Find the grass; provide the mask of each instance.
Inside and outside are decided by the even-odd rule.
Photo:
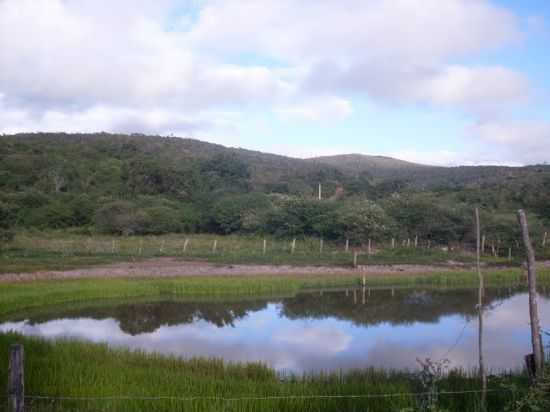
[[[309,265],[353,266],[353,250],[358,252],[358,265],[377,264],[445,264],[448,260],[470,265],[474,258],[471,253],[458,251],[448,252],[436,248],[396,246],[393,250],[389,244],[373,244],[373,253],[369,255],[366,247],[351,247],[347,252],[343,243],[325,241],[321,252],[319,239],[311,238],[297,238],[294,254],[291,250],[291,241],[271,238],[266,238],[266,250],[264,255],[263,246],[264,238],[255,236],[175,235],[130,237],[87,236],[60,231],[49,232],[19,232],[14,241],[0,250],[0,273],[29,272],[40,270],[62,270],[85,266],[166,256],[187,260],[204,261],[212,263],[238,264]],[[506,257],[483,256],[484,263],[491,266],[495,265],[520,264],[516,255],[511,263]]]
[[[53,342],[11,334],[0,335],[0,371],[7,371],[8,347],[14,343],[23,343],[25,348],[26,394],[56,397],[107,397],[114,396],[147,397],[216,398],[187,401],[163,400],[62,400],[58,401],[29,399],[31,410],[49,411],[64,410],[93,411],[333,411],[395,411],[418,410],[421,397],[407,394],[425,392],[416,376],[406,371],[386,371],[370,369],[340,373],[281,377],[261,363],[231,364],[218,359],[194,359],[188,360],[118,349],[109,349],[106,345],[64,340]],[[519,394],[501,390],[503,382],[514,383],[524,389],[527,381],[522,374],[490,378],[489,388],[500,392],[489,392],[489,410],[502,410],[505,403],[514,399]],[[473,372],[453,371],[438,384],[438,391],[478,390],[479,383]],[[479,394],[443,395],[439,396],[439,407],[449,411],[479,411]],[[376,395],[389,393],[402,395],[389,397],[316,399],[315,396]],[[304,397],[311,396],[308,400],[303,398],[223,401],[218,398]],[[6,373],[0,373],[0,387],[6,387]]]
[[[362,273],[350,273],[350,275],[330,276],[325,275],[249,276],[239,276],[225,277],[221,276],[149,279],[121,279],[113,278],[66,280],[53,280],[13,283],[0,283],[0,317],[5,315],[43,306],[109,299],[122,299],[144,297],[188,297],[199,296],[211,298],[218,296],[250,296],[284,294],[294,294],[303,289],[358,286],[362,283]],[[395,285],[399,286],[430,285],[448,287],[476,286],[479,280],[474,272],[442,272],[424,275],[382,276],[364,276],[368,287]],[[486,285],[515,285],[523,282],[520,271],[512,270],[485,272]],[[539,283],[550,283],[550,269],[538,270]]]

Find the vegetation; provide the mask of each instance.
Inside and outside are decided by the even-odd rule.
[[[424,400],[422,395],[413,395],[425,391],[415,373],[368,369],[341,374],[289,376],[281,380],[275,372],[260,364],[228,364],[216,359],[198,359],[184,360],[151,354],[110,349],[106,346],[74,341],[60,341],[53,343],[11,334],[0,335],[0,370],[6,370],[7,350],[12,343],[19,342],[25,344],[26,358],[26,394],[54,397],[103,397],[107,399],[94,400],[71,400],[29,399],[31,410],[128,411],[144,410],[151,411],[189,410],[194,411],[319,411],[392,411],[419,410]],[[479,411],[479,394],[473,393],[445,395],[445,392],[477,390],[478,384],[475,374],[455,370],[437,384],[439,394],[437,406],[448,411]],[[489,410],[502,410],[507,402],[511,402],[525,393],[526,378],[521,374],[492,378],[488,400]],[[516,384],[517,391],[512,391],[502,388],[503,382]],[[6,387],[5,374],[0,374],[0,386]],[[353,395],[367,395],[371,398],[345,398]],[[145,400],[146,397],[168,397]],[[389,393],[397,396],[378,396]],[[124,399],[108,399],[114,396]]]
[[[389,241],[372,241],[370,255],[368,245],[356,246],[351,243],[347,252],[345,242],[323,240],[322,249],[320,239],[298,236],[293,254],[292,249],[292,240],[273,237],[260,237],[253,235],[187,235],[179,234],[155,236],[136,236],[122,237],[102,235],[84,235],[66,230],[40,232],[34,231],[20,231],[12,242],[0,248],[0,273],[29,272],[40,270],[60,270],[105,263],[124,261],[135,261],[155,257],[172,257],[177,259],[229,264],[252,264],[330,265],[352,268],[354,251],[358,253],[357,264],[362,265],[387,264],[412,264],[435,265],[462,264],[467,268],[472,264],[474,257],[471,252],[460,250],[443,250],[420,241],[416,248],[413,239],[406,242],[396,241],[394,249]],[[492,267],[509,265],[517,267],[522,263],[522,251],[514,247],[511,262],[508,258],[508,251],[500,247],[496,252],[498,256],[493,256],[489,247],[482,259],[485,265]],[[550,243],[547,248],[539,248],[538,253],[539,258],[550,257]],[[357,231],[363,230],[358,226]]]
[[[530,221],[535,239],[540,242],[550,219],[550,166],[536,166],[521,168],[483,167],[440,168],[417,165],[386,158],[362,156],[325,158],[302,160],[219,146],[189,139],[101,134],[40,134],[0,135],[0,241],[7,243],[15,232],[31,228],[42,230],[76,228],[83,234],[156,235],[168,233],[198,233],[271,235],[278,237],[310,236],[343,242],[347,238],[354,244],[364,244],[370,239],[378,241],[419,237],[421,241],[445,245],[456,242],[472,244],[472,207],[477,204],[483,208],[482,220],[488,241],[504,248],[514,246],[517,238],[514,210],[522,206],[531,212]],[[316,199],[318,183],[323,187],[323,202]]]
[[[312,288],[343,287],[359,286],[362,282],[362,275],[356,274],[333,276],[324,275],[316,276],[301,276],[297,274],[286,276],[270,276],[210,277],[200,276],[180,278],[146,279],[87,279],[56,281],[40,281],[13,283],[0,283],[2,298],[0,302],[0,317],[34,308],[51,305],[83,302],[97,300],[145,297],[179,297],[206,296],[210,298],[218,296],[250,296],[280,294],[294,294],[303,289]],[[461,287],[477,285],[477,275],[473,272],[444,272],[418,276],[366,277],[367,287],[410,285]],[[524,283],[519,270],[488,272],[485,275],[487,285],[515,285]],[[541,283],[550,282],[550,269],[539,270],[538,276]]]

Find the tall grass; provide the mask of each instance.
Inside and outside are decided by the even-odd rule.
[[[169,400],[73,400],[29,399],[30,410],[51,411],[63,410],[94,411],[329,411],[389,411],[418,410],[420,397],[411,394],[425,391],[413,374],[406,371],[386,371],[370,369],[345,373],[335,373],[281,377],[272,370],[258,363],[242,364],[225,363],[218,359],[192,359],[188,360],[118,349],[109,349],[106,345],[64,340],[53,342],[11,334],[0,335],[0,387],[6,387],[6,372],[9,345],[16,342],[24,344],[26,355],[26,394],[30,396],[65,397],[109,397],[113,396],[203,398],[183,401]],[[489,410],[502,410],[505,403],[511,400],[515,394],[502,390],[501,382],[506,381],[524,385],[526,379],[521,375],[491,379],[489,388],[500,392],[490,392],[488,399]],[[440,395],[439,404],[443,411],[479,411],[479,394]],[[477,390],[479,385],[474,373],[455,371],[442,380],[438,389],[442,391]],[[367,395],[372,398],[316,398],[316,396],[344,396]],[[402,394],[394,396],[374,397],[382,394]],[[237,399],[268,397],[272,399]],[[225,401],[219,398],[231,398]]]

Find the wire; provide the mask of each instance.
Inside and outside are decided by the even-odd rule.
[[[175,401],[220,401],[227,402],[250,401],[275,400],[302,400],[325,399],[357,399],[384,398],[408,396],[422,396],[431,395],[432,392],[409,393],[405,392],[399,393],[372,394],[358,395],[305,395],[283,396],[247,397],[234,398],[218,397],[179,397],[169,396],[147,397],[119,396],[93,397],[54,397],[37,395],[25,396],[25,399],[36,400],[54,400],[77,401],[94,401],[98,400],[103,401],[131,400],[154,401],[160,400]],[[485,392],[481,390],[467,390],[463,391],[451,391],[439,392],[438,396],[470,394]],[[484,391],[488,392],[508,392],[511,390],[498,389]]]

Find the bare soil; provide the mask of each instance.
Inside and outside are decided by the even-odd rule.
[[[0,282],[92,278],[160,278],[194,276],[258,276],[281,275],[347,275],[359,273],[366,276],[397,275],[409,274],[414,275],[436,272],[464,270],[468,268],[450,261],[446,266],[416,265],[376,265],[360,266],[356,269],[343,267],[317,266],[265,265],[228,265],[191,261],[184,261],[167,257],[134,262],[124,262],[63,271],[41,271],[29,273],[8,273],[0,275]]]

